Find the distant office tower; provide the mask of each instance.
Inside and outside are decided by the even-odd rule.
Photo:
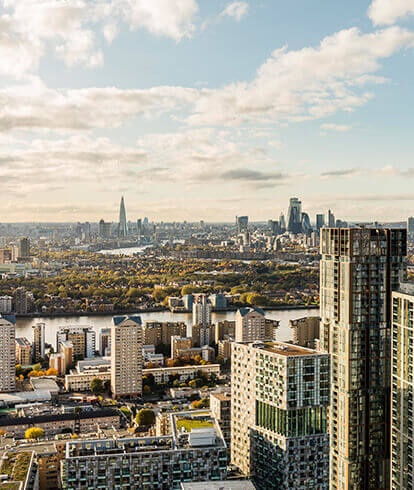
[[[138,219],[137,222],[137,235],[140,236],[143,234],[142,219]]]
[[[110,238],[111,234],[112,223],[108,223],[101,219],[99,223],[99,237],[105,239],[106,239]]]
[[[30,241],[29,239],[24,237],[25,238],[20,238],[18,244],[18,257],[22,259],[28,259],[30,256]]]
[[[12,312],[12,302],[13,298],[10,296],[0,296],[0,313],[2,313],[7,314]]]
[[[57,333],[57,351],[59,351],[61,342],[66,341],[71,341],[73,345],[73,356],[74,360],[81,360],[85,358],[91,358],[95,356],[96,346],[96,334],[94,330],[86,326],[61,326]]]
[[[283,214],[283,212],[280,216],[279,220],[280,228],[280,233],[284,233],[286,230],[286,223],[285,218]]]
[[[192,326],[192,337],[193,345],[201,347],[205,345],[209,345],[213,343],[214,337],[215,325],[205,325],[197,324]]]
[[[193,304],[193,325],[200,325],[204,326],[211,325],[212,305],[208,299],[206,294],[200,294],[198,296]]]
[[[331,228],[335,227],[335,217],[331,210],[328,210],[327,225],[330,229]]]
[[[33,360],[36,364],[41,359],[45,358],[45,323],[38,323],[32,326],[33,332]]]
[[[327,433],[327,412],[329,404],[329,355],[281,342],[234,343],[232,347],[231,374],[231,462],[241,470],[244,475],[251,475],[259,489],[327,489],[329,480],[329,437]]]
[[[126,217],[125,205],[124,201],[124,197],[122,195],[120,206],[119,218],[118,231],[118,236],[121,237],[126,237],[128,234],[127,224]]]
[[[29,310],[29,306],[30,302],[29,295],[25,289],[24,287],[20,287],[15,290],[13,295],[14,303],[14,310],[17,315],[22,315],[27,314]]]
[[[239,234],[244,232],[248,231],[248,216],[238,216],[240,217],[236,217],[236,219],[237,229]]]
[[[0,392],[11,392],[15,390],[15,319],[14,315],[0,315]]]
[[[301,233],[302,230],[301,225],[302,214],[301,209],[301,201],[296,197],[290,199],[289,207],[288,212],[288,223],[287,230],[292,233]]]
[[[114,398],[122,398],[124,397],[133,399],[142,394],[142,335],[141,318],[138,316],[117,316],[113,318],[111,328],[111,390]]]
[[[103,328],[100,330],[99,337],[99,347],[100,355],[103,356],[108,356],[110,355],[111,343],[111,329],[109,328]]]
[[[414,284],[401,283],[399,289],[392,294],[393,309],[392,334],[392,380],[391,441],[391,490],[412,490],[414,486],[413,466],[414,456],[413,430],[414,426],[414,401],[413,397],[414,389],[414,364],[413,360],[414,328],[413,320],[414,316]]]
[[[325,219],[323,214],[317,214],[316,217],[316,228],[319,233],[319,231],[322,227],[323,229],[323,227],[325,223]]]
[[[338,219],[336,219],[335,222],[335,227],[338,228],[346,228],[348,227],[348,223],[345,221]]]
[[[281,230],[280,229],[280,225],[279,221],[275,220],[269,220],[268,225],[269,223],[270,232],[271,230],[272,235],[276,236],[280,234]]]
[[[32,364],[32,346],[27,338],[23,337],[24,338],[15,338],[15,363],[23,366],[27,366]]]
[[[414,217],[409,217],[407,221],[407,229],[408,233],[413,234],[414,234]]]
[[[266,331],[266,321],[264,311],[259,308],[239,308],[236,314],[235,333],[235,340],[238,342],[249,342],[257,340],[264,340]]]
[[[385,489],[389,487],[390,431],[390,361],[391,293],[405,276],[406,230],[365,228],[332,229],[324,227],[321,231],[320,298],[320,338],[321,350],[331,353],[331,401],[329,425],[331,451],[330,485],[332,489]]]
[[[301,218],[301,229],[302,233],[306,233],[304,234],[310,235],[312,231],[313,230],[311,225],[309,216],[307,213],[303,212],[302,211]]]

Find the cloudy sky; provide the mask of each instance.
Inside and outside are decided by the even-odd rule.
[[[346,219],[398,220],[414,213],[414,109],[414,0],[293,0],[254,0],[238,1],[214,0],[0,0],[0,174],[1,208],[0,221],[41,221],[116,220],[121,195],[125,196],[128,219],[147,216],[152,220],[233,220],[235,214],[248,214],[253,220],[277,218],[291,196],[299,196],[310,215],[332,208],[337,216]]]

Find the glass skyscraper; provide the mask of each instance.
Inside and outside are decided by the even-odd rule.
[[[320,313],[321,317],[320,332],[321,350],[331,354],[331,403],[329,413],[330,451],[330,489],[389,489],[390,439],[390,379],[391,293],[405,277],[406,265],[406,230],[400,229],[351,228],[322,228],[321,234]]]
[[[126,214],[124,201],[124,197],[122,195],[120,206],[119,219],[118,232],[118,236],[121,237],[126,237],[128,233],[127,227]]]

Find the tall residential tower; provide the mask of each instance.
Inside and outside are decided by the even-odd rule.
[[[135,398],[142,393],[142,335],[141,318],[138,316],[117,316],[113,318],[111,329],[111,388],[114,398]]]
[[[0,392],[11,392],[15,390],[15,319],[14,315],[4,315],[0,314]]]
[[[391,443],[391,478],[390,487],[394,490],[413,490],[414,486],[413,464],[414,460],[414,444],[413,439],[414,417],[413,413],[414,405],[413,395],[414,391],[414,365],[413,358],[414,336],[414,284],[401,283],[399,289],[393,292],[392,298],[393,306],[392,335],[392,404]]]
[[[323,228],[321,232],[320,313],[320,350],[331,353],[331,404],[329,414],[330,452],[330,489],[384,489],[389,487],[390,422],[390,369],[391,293],[405,275],[406,230],[365,228]]]
[[[327,413],[329,402],[329,355],[301,347],[281,342],[267,342],[241,343],[235,342],[232,347],[231,376],[231,462],[239,468],[244,474],[253,478],[259,489],[313,489],[324,490],[328,488],[329,465],[329,437],[327,431]]]

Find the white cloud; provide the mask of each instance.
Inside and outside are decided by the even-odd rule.
[[[321,129],[326,131],[345,132],[349,131],[353,128],[351,126],[342,124],[328,123],[326,123],[321,125]]]
[[[68,67],[78,63],[91,67],[103,64],[103,55],[99,47],[100,40],[94,31],[100,25],[104,38],[111,43],[126,24],[131,30],[144,29],[155,35],[168,37],[177,41],[191,36],[195,28],[194,19],[198,11],[198,4],[195,0],[130,0],[3,0],[2,2],[6,13],[0,17],[0,57],[2,61],[0,71],[18,78],[36,69],[39,59],[50,51],[55,53]]]
[[[77,131],[120,126],[134,116],[156,116],[163,112],[187,105],[197,97],[197,90],[179,87],[155,87],[144,90],[123,90],[112,87],[63,90],[48,89],[39,80],[35,79],[35,83],[31,85],[21,85],[0,89],[0,132],[9,131],[14,129],[58,131],[62,130]]]
[[[249,7],[248,3],[244,1],[235,1],[230,4],[224,9],[220,15],[224,17],[225,16],[231,17],[235,19],[236,21],[240,21],[242,18],[246,16],[248,11]]]
[[[410,15],[414,14],[414,0],[373,0],[368,10],[368,14],[374,25],[390,25]]]
[[[119,15],[124,21],[128,23],[131,29],[144,28],[154,35],[169,37],[177,41],[191,36],[195,29],[193,21],[198,11],[198,3],[194,0],[130,0],[113,0],[109,3],[111,12]]]
[[[234,83],[218,90],[203,89],[187,122],[194,125],[207,124],[238,125],[247,122],[256,122],[298,121],[325,117],[340,111],[351,111],[367,102],[373,95],[365,89],[365,84],[374,82],[379,83],[384,80],[372,75],[379,70],[381,60],[414,43],[414,32],[395,26],[368,34],[361,34],[357,28],[343,30],[322,40],[317,48],[309,47],[294,51],[290,51],[286,48],[275,50],[270,58],[258,69],[256,77],[249,83],[245,82]]]

